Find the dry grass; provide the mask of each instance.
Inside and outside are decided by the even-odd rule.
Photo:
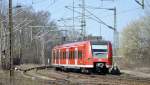
[[[12,81],[11,81],[10,80],[9,71],[4,71],[0,70],[0,85],[2,85],[52,85],[50,84],[54,82],[51,82],[43,80],[35,79],[31,77],[29,78],[28,76],[28,78],[23,76],[21,73],[22,72],[14,72],[14,76],[12,77]],[[9,83],[11,82],[12,83],[11,84]]]

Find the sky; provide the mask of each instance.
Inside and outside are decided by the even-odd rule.
[[[117,12],[117,29],[119,33],[131,22],[132,22],[140,18],[145,15],[145,11],[133,0],[123,0],[105,1],[101,2],[101,0],[85,0],[87,8],[86,9],[102,20],[106,23],[111,26],[113,26],[114,22],[114,18],[113,13],[115,12],[108,10],[110,11],[103,9],[92,9],[87,7],[93,7],[110,8],[114,8],[114,6],[116,6]],[[72,18],[73,16],[73,11],[66,8],[65,7],[65,6],[69,6],[72,7],[72,1],[74,0],[13,0],[13,5],[20,4],[31,6],[32,5],[35,10],[35,11],[46,10],[44,11],[49,11],[51,14],[51,20],[55,20],[61,27],[65,22],[65,25],[70,26],[72,25],[72,20],[58,21],[59,20],[62,18],[66,19],[68,18]],[[102,24],[95,21],[86,17],[86,32],[87,34],[91,34],[97,36],[101,35],[106,40],[114,41],[113,40],[113,30],[110,29]],[[78,18],[75,18],[75,25],[76,26],[82,25],[80,23],[80,19]],[[79,7],[79,4],[81,4],[81,0],[75,0],[75,7]],[[88,16],[93,17],[87,11],[84,13]],[[76,16],[80,16],[81,14],[75,12],[74,15],[76,17]],[[76,11],[81,12],[81,8],[75,8]],[[75,27],[76,31],[77,30],[80,29],[79,27]],[[59,28],[62,29],[73,29],[71,28]]]

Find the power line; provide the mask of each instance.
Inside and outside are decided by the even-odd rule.
[[[82,10],[81,14],[82,16],[81,25],[82,33],[82,34],[85,38],[86,32],[86,26],[85,13],[85,0],[82,0],[82,7],[81,5]]]
[[[136,11],[142,8],[138,7],[137,8],[133,8],[133,9],[126,10],[119,12],[116,13],[116,15],[124,14],[127,13]],[[102,16],[103,17],[109,17],[113,16],[113,14],[110,14]]]
[[[135,0],[135,2],[141,6],[142,6],[142,9],[144,9],[144,0],[143,0],[140,2],[139,0]]]
[[[12,42],[12,37],[13,39],[12,35],[13,25],[12,12],[12,0],[9,0],[9,34],[10,32],[9,37],[9,45],[10,43],[9,48],[9,58],[10,62],[9,60],[10,64],[10,70],[9,68],[10,72],[10,85],[13,85],[13,78],[14,74],[13,65],[13,60],[12,56],[13,58],[12,51],[13,53]]]
[[[44,3],[46,1],[48,0],[43,0],[45,1],[42,0],[34,2],[36,1],[34,0],[32,0],[32,5],[35,5]]]
[[[86,17],[93,20],[106,26],[113,29],[114,28],[108,25],[99,18],[97,16],[97,19],[94,18],[89,16],[85,15]],[[82,13],[75,10],[73,10],[77,13],[82,14]],[[67,9],[72,10],[72,9],[66,6]],[[92,13],[92,15],[93,15],[93,14]],[[95,16],[95,15],[94,14],[94,16]]]

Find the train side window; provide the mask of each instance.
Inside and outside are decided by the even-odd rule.
[[[60,59],[62,59],[62,51],[60,50],[59,60]]]
[[[64,52],[63,57],[63,59],[66,59],[66,52]]]
[[[61,51],[59,49],[59,54],[58,58],[61,59]]]
[[[74,58],[73,57],[73,51],[70,51],[70,59]]]
[[[71,53],[70,59],[72,59],[72,50]]]
[[[52,51],[52,57],[54,60],[54,51]]]
[[[63,59],[65,59],[65,52],[63,52]]]
[[[53,55],[51,56],[53,56],[53,60],[55,60],[55,51],[53,51]]]
[[[71,51],[69,51],[69,59],[71,59]]]
[[[55,61],[57,58],[57,51],[55,51]]]
[[[79,49],[78,52],[78,58],[79,60],[80,53]]]
[[[73,58],[73,50],[72,52],[72,60]]]
[[[82,57],[82,51],[80,49],[78,52],[78,58],[81,59]]]
[[[69,51],[69,59],[71,59],[71,51]]]
[[[56,55],[57,58],[55,59],[59,59],[59,51],[57,49],[57,55],[56,53],[57,57]]]
[[[71,60],[73,57],[73,51],[71,51]]]
[[[57,51],[53,52],[55,53],[55,61],[57,58]]]
[[[73,56],[73,60],[75,57],[75,51],[73,51],[73,55],[72,53]]]
[[[56,51],[56,59],[58,59],[58,51]]]
[[[81,54],[80,58],[84,57],[83,56],[83,53],[81,49]]]
[[[60,51],[60,59],[62,59],[62,51]]]
[[[64,52],[62,52],[62,59],[64,59]]]
[[[63,59],[63,50],[61,53],[61,59]]]

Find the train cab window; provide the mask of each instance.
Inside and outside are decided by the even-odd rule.
[[[107,58],[108,48],[107,49],[107,44],[102,45],[98,44],[100,45],[92,45],[92,53],[94,57],[101,58]]]

